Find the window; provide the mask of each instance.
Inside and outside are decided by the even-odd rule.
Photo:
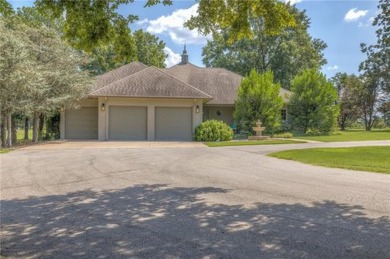
[[[281,110],[281,115],[282,121],[286,121],[287,119],[287,113],[285,109]]]

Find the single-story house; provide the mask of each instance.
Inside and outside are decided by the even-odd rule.
[[[161,69],[154,67],[149,67],[139,62],[133,62],[97,77],[95,88],[89,93],[88,98],[80,102],[80,109],[61,111],[60,129],[61,139],[87,139],[110,140],[168,140],[191,141],[195,128],[204,121],[210,119],[222,120],[229,125],[233,124],[234,101],[237,95],[237,91],[243,76],[222,68],[204,68],[198,67],[188,62],[188,54],[184,48],[181,63],[166,69]],[[285,97],[289,95],[289,91],[282,89],[280,94]]]

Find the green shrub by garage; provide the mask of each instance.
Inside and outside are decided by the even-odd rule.
[[[233,139],[233,130],[227,124],[222,121],[214,120],[208,120],[199,125],[195,130],[195,140],[198,141],[208,141],[206,142],[215,141],[228,141]]]

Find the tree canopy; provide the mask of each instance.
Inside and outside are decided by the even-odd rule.
[[[76,1],[60,0],[37,0],[36,5],[42,13],[49,11],[51,16],[57,18],[65,16],[65,21],[64,32],[67,38],[72,39],[72,46],[91,52],[96,46],[113,42],[115,46],[119,46],[122,41],[127,42],[128,29],[128,24],[133,22],[139,18],[135,15],[130,15],[126,17],[118,13],[118,7],[121,5],[131,4],[135,0],[80,0]],[[229,32],[229,38],[232,41],[254,36],[249,20],[253,18],[263,17],[264,20],[265,32],[271,35],[277,34],[286,27],[295,25],[294,17],[289,13],[285,4],[277,0],[264,0],[260,1],[254,0],[231,0],[227,1],[223,0],[199,0],[198,15],[190,18],[185,25],[191,29],[197,29],[202,34],[217,33],[221,30],[225,30]],[[169,0],[147,0],[145,7],[159,4],[170,5],[175,1]]]
[[[45,27],[39,28],[31,27],[22,22],[16,17],[12,17],[6,20],[0,17],[0,48],[1,52],[0,59],[0,89],[1,93],[0,98],[2,116],[9,118],[13,113],[18,112],[25,114],[34,114],[36,118],[41,112],[53,111],[62,107],[68,108],[75,107],[78,101],[85,96],[93,82],[89,76],[88,72],[80,70],[80,66],[86,59],[76,51],[62,41],[57,32]],[[11,131],[8,129],[8,138],[11,139]],[[9,139],[9,145],[11,146],[12,142]]]
[[[359,102],[358,95],[359,97],[359,92],[362,88],[362,81],[358,76],[354,75],[349,75],[345,73],[337,73],[331,80],[337,90],[338,96],[338,103],[340,108],[340,112],[337,120],[339,128],[343,130],[352,125],[357,119],[361,117],[361,107],[359,106]]]
[[[307,69],[293,79],[292,86],[293,95],[291,97],[289,103],[289,111],[292,123],[293,130],[302,134],[328,134],[335,129],[339,108],[337,104],[337,92],[331,83],[327,80],[325,76],[316,69]]]
[[[369,46],[367,44],[361,43],[361,51],[367,55],[366,60],[362,62],[360,66],[360,70],[364,73],[365,77],[370,77],[370,80],[375,80],[379,86],[384,91],[390,94],[390,0],[380,0],[378,7],[378,13],[373,22],[373,26],[377,26],[376,34],[377,38],[377,43]]]
[[[314,39],[309,35],[308,30],[310,23],[309,19],[304,11],[300,11],[293,6],[288,6],[289,13],[294,17],[297,22],[295,27],[289,27],[282,30],[279,35],[267,35],[263,18],[251,19],[250,22],[254,35],[251,39],[247,38],[229,44],[229,33],[224,30],[220,35],[214,35],[213,40],[209,41],[202,51],[203,59],[203,63],[208,67],[222,67],[238,73],[245,77],[249,73],[251,69],[255,69],[259,74],[271,70],[274,74],[274,80],[281,83],[282,87],[289,89],[292,79],[303,70],[307,68],[318,68],[327,63],[323,53],[326,46],[324,42],[318,39]]]

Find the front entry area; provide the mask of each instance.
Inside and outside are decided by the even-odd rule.
[[[109,126],[108,133],[109,133],[108,140],[147,140],[147,106],[109,106]]]
[[[166,141],[178,140],[179,141],[192,141],[192,107],[155,107],[155,140]]]

